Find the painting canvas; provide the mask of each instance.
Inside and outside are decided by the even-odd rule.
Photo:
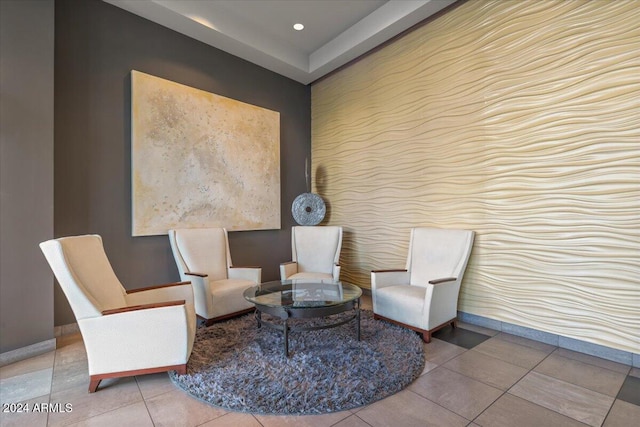
[[[280,124],[279,113],[133,70],[131,74],[132,154],[132,235],[137,236],[166,234],[171,228],[224,227],[230,230],[280,229]]]

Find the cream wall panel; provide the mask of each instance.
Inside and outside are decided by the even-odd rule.
[[[459,308],[463,311],[640,354],[640,20],[640,1],[476,1],[472,0],[312,86],[312,157],[314,189],[328,202],[327,224],[345,226],[341,277],[365,287],[370,286],[370,269],[404,267],[410,227],[422,225],[469,228],[478,233],[463,285]]]

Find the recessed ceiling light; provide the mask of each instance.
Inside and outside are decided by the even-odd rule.
[[[293,25],[293,28],[298,31],[300,31],[304,29],[304,25],[300,23],[297,23]]]

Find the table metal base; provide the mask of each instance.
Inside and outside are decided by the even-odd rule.
[[[357,336],[359,342],[361,337],[360,330],[360,297],[358,299],[342,304],[325,307],[306,307],[296,308],[272,307],[256,304],[255,316],[259,328],[263,325],[272,329],[283,331],[284,337],[284,355],[289,358],[288,343],[289,331],[307,331],[333,328],[347,323],[355,319],[356,320]],[[349,311],[354,310],[354,314],[337,322],[314,326],[289,326],[289,319],[307,319],[324,317]],[[266,321],[262,319],[262,313],[266,313],[284,320],[282,324],[278,324]]]

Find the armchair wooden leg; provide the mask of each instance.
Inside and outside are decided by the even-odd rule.
[[[431,333],[438,329],[425,330],[409,325],[396,321],[374,313],[374,320],[381,320],[407,328],[417,332],[425,343],[431,343]],[[445,324],[440,327],[447,325]]]
[[[89,389],[89,393],[93,393],[96,392],[101,381],[101,379],[97,379],[93,376],[91,376],[90,380]]]
[[[255,311],[255,307],[251,307],[237,312],[231,313],[213,318],[206,318],[199,316],[198,317],[203,320],[206,327],[212,326],[214,323],[226,320],[246,314]]]
[[[181,375],[185,375],[187,372],[187,364],[185,364],[143,369],[108,373],[90,375],[89,393],[93,393],[96,392],[100,383],[103,379],[127,377],[132,376],[149,374],[174,370]]]

